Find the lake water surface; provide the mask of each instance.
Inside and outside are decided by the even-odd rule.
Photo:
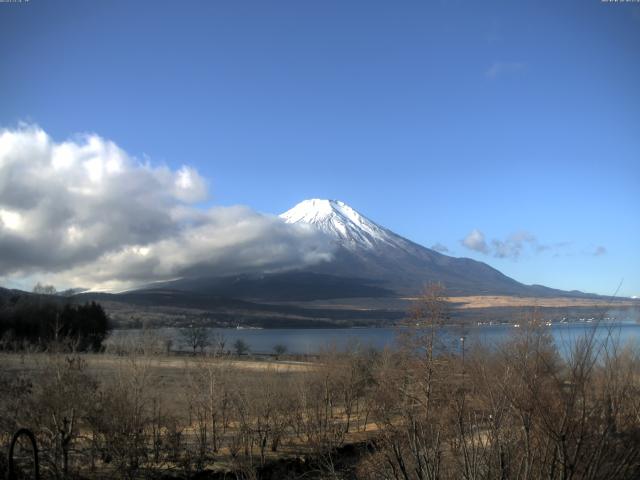
[[[226,341],[226,349],[232,350],[234,341],[241,339],[248,344],[252,353],[259,354],[272,353],[275,345],[284,345],[288,353],[301,354],[316,354],[326,349],[333,348],[340,350],[356,347],[381,349],[397,345],[399,333],[413,330],[406,328],[391,327],[385,328],[317,329],[231,329],[213,328],[209,329],[212,334],[222,334]],[[593,334],[600,340],[610,337],[623,343],[630,342],[640,342],[640,324],[633,322],[559,323],[547,327],[560,351],[566,353],[569,346],[582,337]],[[467,327],[446,326],[439,329],[438,336],[441,345],[453,350],[461,348],[463,336],[466,348],[478,342],[493,347],[511,338],[520,330],[512,325],[501,324]],[[178,328],[162,328],[157,331],[158,335],[171,340],[173,350],[189,350]],[[142,335],[142,330],[117,330],[113,332],[111,341],[126,338],[134,341]]]

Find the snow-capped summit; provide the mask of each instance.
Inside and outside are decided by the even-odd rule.
[[[175,292],[194,292],[205,296],[212,295],[235,300],[298,301],[356,298],[391,298],[413,296],[428,282],[442,282],[450,295],[491,295],[550,296],[583,295],[572,292],[564,292],[534,285],[524,285],[484,263],[468,258],[458,258],[446,255],[413,242],[377,224],[341,201],[318,199],[309,199],[300,203],[280,216],[283,222],[317,229],[336,242],[330,258],[292,270],[272,272],[258,270],[225,277],[216,274],[188,277],[164,283],[163,287],[172,291],[167,297],[174,298]],[[259,304],[243,303],[241,309],[253,308]],[[158,291],[159,285],[155,284],[151,288]],[[361,310],[362,304],[358,304],[357,310]]]
[[[324,232],[336,238],[341,245],[349,249],[360,248],[373,248],[381,244],[396,244],[399,238],[393,233],[362,215],[345,203],[337,200],[315,199],[309,199],[301,202],[280,216],[287,223],[303,223],[310,224]]]

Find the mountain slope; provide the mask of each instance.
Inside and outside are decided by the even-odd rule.
[[[374,281],[345,275],[324,274],[319,272],[303,271],[284,272],[284,273],[244,275],[221,277],[207,277],[187,278],[150,286],[149,290],[165,289],[226,297],[240,298],[255,301],[281,302],[323,300],[338,298],[348,298],[369,297],[376,298],[391,297],[395,295],[391,289],[384,288]]]
[[[357,297],[384,298],[416,295],[427,282],[443,282],[449,295],[510,295],[536,297],[591,297],[580,292],[567,292],[534,285],[524,285],[486,264],[472,259],[451,257],[419,245],[379,225],[342,202],[333,200],[311,199],[300,203],[280,216],[287,224],[306,223],[323,232],[334,245],[334,254],[332,260],[299,270],[277,273],[258,273],[224,277],[212,276],[191,277],[147,286],[146,289],[179,291],[265,302],[299,302]]]
[[[451,295],[475,295],[490,294],[539,296],[580,295],[579,292],[566,292],[539,286],[527,286],[505,275],[486,264],[467,258],[458,258],[445,255],[412,242],[375,223],[342,202],[333,200],[311,199],[302,202],[280,216],[286,223],[307,223],[329,235],[336,244],[336,252],[332,261],[317,265],[307,270],[315,273],[341,276],[349,275],[374,280],[402,294],[412,294],[419,290],[427,281],[442,281]]]

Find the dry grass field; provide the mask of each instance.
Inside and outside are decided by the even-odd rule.
[[[502,295],[476,295],[474,296],[449,296],[444,299],[451,308],[468,309],[513,308],[554,308],[585,307],[605,309],[620,307],[627,308],[640,308],[640,299],[609,299],[605,298],[597,299],[590,298],[556,297],[525,297]],[[395,298],[360,298],[326,301],[322,300],[305,302],[307,306],[315,308],[353,309],[368,310],[388,308],[406,310],[419,301],[421,297],[406,296]]]
[[[465,309],[483,308],[504,307],[527,307],[552,308],[575,307],[590,307],[607,309],[612,306],[621,307],[640,307],[640,302],[633,300],[623,300],[619,299],[610,301],[601,299],[573,298],[562,297],[552,298],[527,297],[505,296],[461,296],[459,297],[447,297],[447,302],[455,304],[460,308]],[[409,298],[407,300],[416,301],[416,298]]]
[[[471,348],[460,356],[459,350],[438,352],[435,333],[445,308],[445,300],[436,295],[423,298],[422,328],[408,331],[398,348],[383,350],[326,351],[310,362],[262,360],[245,356],[195,354],[191,355],[165,354],[152,342],[140,342],[114,353],[77,353],[64,344],[49,344],[44,351],[34,346],[0,354],[0,446],[5,452],[13,432],[22,426],[34,431],[40,449],[43,478],[107,479],[233,478],[238,480],[317,479],[429,480],[526,478],[531,480],[608,479],[634,480],[640,477],[640,353],[611,337],[601,340],[588,334],[573,346],[570,356],[560,356],[544,323],[534,317],[513,332],[512,338],[495,349]],[[0,456],[0,477],[7,471]]]

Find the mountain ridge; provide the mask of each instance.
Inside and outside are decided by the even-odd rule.
[[[401,293],[416,293],[426,282],[441,281],[450,294],[464,295],[471,294],[497,294],[547,296],[553,295],[568,296],[592,296],[581,292],[568,292],[543,286],[522,284],[487,264],[470,258],[449,256],[423,246],[401,236],[367,218],[342,201],[315,198],[302,201],[279,216],[288,223],[307,223],[332,237],[337,247],[334,260],[309,267],[305,270],[322,274],[344,275],[358,271],[358,277],[379,281],[388,288],[394,288]]]
[[[342,201],[315,198],[302,201],[279,216],[283,221],[290,224],[306,224],[316,228],[334,243],[333,259],[312,265],[284,272],[247,274],[223,277],[209,276],[181,279],[147,286],[151,288],[165,287],[178,290],[191,291],[262,301],[308,301],[322,299],[367,297],[378,298],[416,295],[427,282],[442,282],[449,296],[473,295],[500,295],[545,297],[556,296],[582,298],[596,296],[580,292],[569,292],[538,285],[524,285],[487,264],[470,258],[449,256],[415,243],[376,223]]]

